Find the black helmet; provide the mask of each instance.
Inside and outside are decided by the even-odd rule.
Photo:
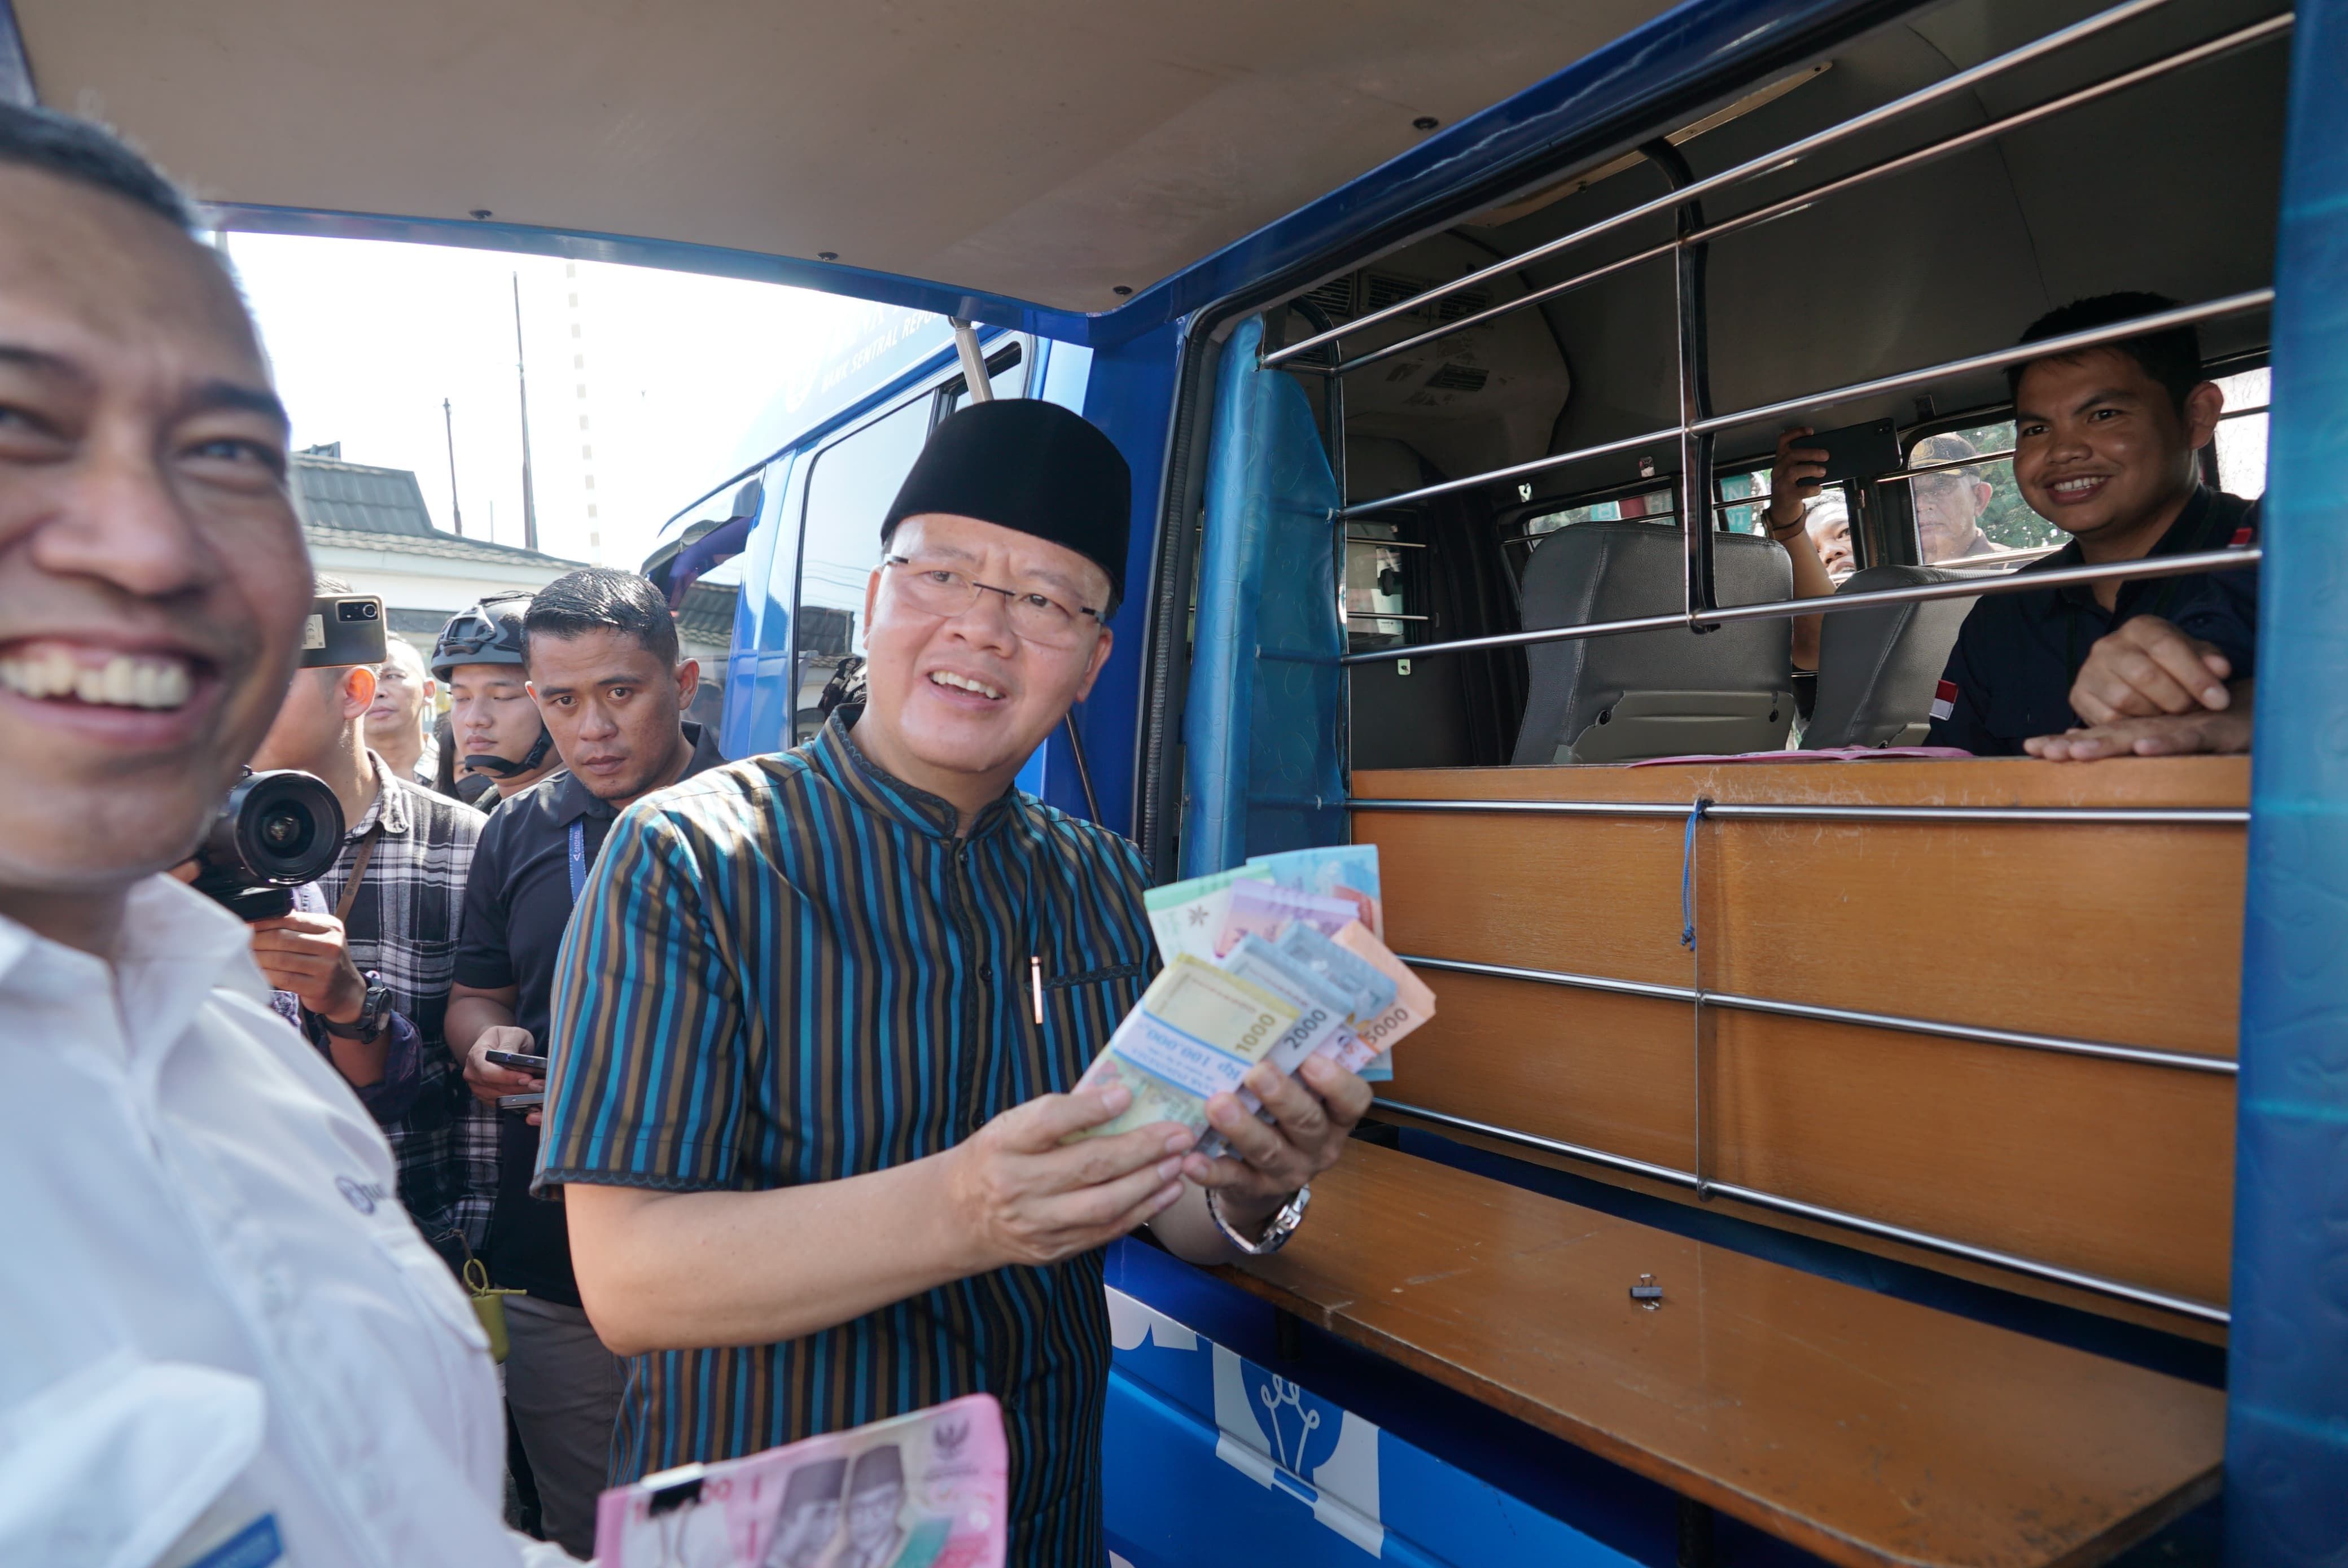
[[[525,665],[523,618],[534,595],[525,591],[485,596],[471,608],[450,618],[438,637],[429,666],[433,675],[446,680],[455,666],[469,665]],[[494,774],[504,779],[531,772],[543,764],[551,746],[551,734],[542,724],[532,748],[518,761],[490,755],[473,756],[462,761],[458,771]]]
[[[470,664],[525,664],[523,618],[534,595],[527,591],[485,596],[472,607],[451,617],[438,636],[429,667],[434,676],[445,678],[453,666]]]

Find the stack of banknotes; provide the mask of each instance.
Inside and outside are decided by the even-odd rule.
[[[739,1459],[683,1467],[603,1492],[599,1500],[595,1563],[607,1568],[1001,1568],[1006,1553],[1007,1452],[999,1405],[991,1395],[978,1394],[870,1425],[807,1439]]]
[[[1255,857],[1239,869],[1151,890],[1145,903],[1165,966],[1087,1070],[1079,1087],[1121,1078],[1134,1097],[1126,1112],[1080,1136],[1103,1136],[1161,1121],[1174,1121],[1203,1134],[1199,1147],[1210,1155],[1222,1151],[1222,1138],[1207,1130],[1205,1101],[1214,1094],[1234,1090],[1246,1109],[1261,1113],[1260,1104],[1239,1079],[1260,1060],[1288,1075],[1312,1056],[1324,1056],[1374,1081],[1391,1078],[1390,1052],[1398,1040],[1434,1015],[1435,995],[1385,947],[1376,847],[1350,845]]]

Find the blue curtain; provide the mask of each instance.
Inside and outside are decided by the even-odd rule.
[[[1230,868],[1251,854],[1344,842],[1346,830],[1341,719],[1343,628],[1336,600],[1334,511],[1338,502],[1334,480],[1307,397],[1292,377],[1258,364],[1263,324],[1257,318],[1237,329],[1221,359],[1210,449],[1193,661],[1184,717],[1186,804],[1179,863],[1185,878]]]

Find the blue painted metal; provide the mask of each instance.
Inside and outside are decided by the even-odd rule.
[[[1142,721],[1145,628],[1161,490],[1181,346],[1179,329],[1170,325],[1146,335],[1085,355],[1056,344],[1053,366],[1068,354],[1066,375],[1048,366],[1047,392],[1060,401],[1081,372],[1083,415],[1109,436],[1128,463],[1133,478],[1132,523],[1123,599],[1110,624],[1113,651],[1089,697],[1075,710],[1099,800],[1102,824],[1130,837],[1135,831],[1134,738]],[[1057,768],[1047,780],[1049,804],[1085,815],[1081,791],[1072,768]]]
[[[2261,539],[2271,568],[2264,571],[2240,1026],[2227,1471],[2227,1560],[2244,1568],[2305,1568],[2348,1563],[2348,0],[2302,0],[2294,43],[2273,324],[2271,420]]]
[[[26,107],[38,104],[36,88],[11,0],[0,0],[0,101]]]
[[[743,553],[742,588],[736,603],[734,637],[724,676],[726,684],[721,749],[731,759],[775,749],[788,730],[794,682],[789,668],[792,599],[788,573],[797,555],[798,515],[797,490],[788,483],[797,464],[791,453],[768,465],[763,476],[761,511]],[[778,561],[785,563],[778,583]]]
[[[1335,483],[1309,402],[1292,376],[1258,365],[1262,322],[1251,319],[1233,335],[1220,363],[1209,465],[1195,644],[1184,724],[1187,808],[1181,850],[1182,873],[1190,877],[1237,865],[1250,854],[1344,841],[1345,822],[1339,714],[1344,684],[1337,658],[1344,649],[1334,582]]]

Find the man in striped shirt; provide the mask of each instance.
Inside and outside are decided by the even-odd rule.
[[[1012,1450],[1012,1562],[1100,1564],[1100,1429],[1110,1348],[1099,1248],[1144,1222],[1180,1256],[1220,1263],[1261,1235],[1310,1177],[1332,1164],[1370,1097],[1360,1078],[1318,1061],[1299,1079],[1250,1078],[1276,1120],[1259,1124],[1221,1096],[1211,1114],[1243,1158],[1204,1159],[1169,1124],[1062,1147],[1061,1140],[1124,1109],[1126,1091],[1066,1093],[1144,986],[1156,963],[1141,901],[1147,872],[1133,845],[1013,789],[1019,767],[1099,675],[1126,553],[1130,476],[1107,438],[1066,409],[1025,400],[974,405],[942,424],[885,520],[866,602],[867,706],[795,750],[719,768],[637,802],[615,824],[568,933],[556,981],[541,1183],[563,1185],[580,1292],[605,1342],[632,1357],[612,1478],[743,1453],[983,1390],[1002,1401]]]

